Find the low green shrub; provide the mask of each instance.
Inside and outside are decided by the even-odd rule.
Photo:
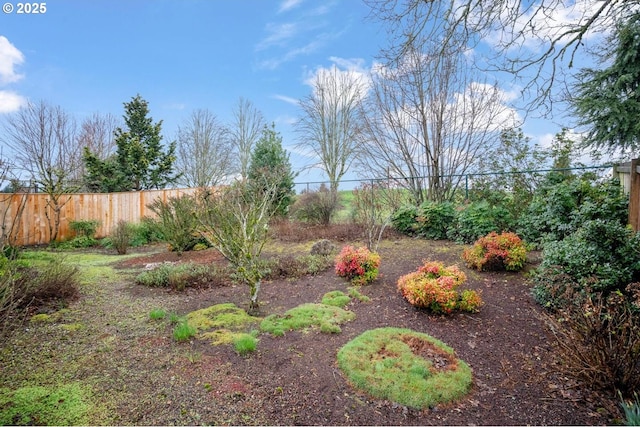
[[[156,214],[158,218],[156,223],[165,242],[169,244],[172,251],[176,251],[179,256],[185,251],[191,250],[199,242],[198,221],[195,214],[196,202],[195,197],[188,195],[183,195],[179,197],[173,197],[165,201],[159,198],[155,200],[147,206],[150,210]]]
[[[455,222],[456,216],[456,211],[452,202],[437,202],[426,201],[418,207],[408,206],[402,207],[394,212],[391,219],[391,223],[395,229],[405,234],[423,237],[430,239],[446,239],[449,230]]]
[[[69,228],[76,233],[77,236],[82,236],[92,238],[94,238],[98,227],[99,227],[101,222],[98,220],[73,220],[69,222]]]
[[[448,238],[459,243],[470,243],[474,242],[479,238],[493,232],[500,232],[513,229],[515,226],[512,215],[507,208],[499,205],[492,205],[485,200],[468,204],[458,211],[454,227],[450,227],[447,233]]]
[[[618,180],[610,180],[598,183],[590,174],[581,177],[563,176],[556,174],[537,190],[525,213],[519,218],[516,230],[526,241],[541,247],[548,241],[560,241],[578,230],[585,222],[593,220],[604,220],[617,223],[623,226],[627,224],[628,206],[628,198],[623,194]]]
[[[514,233],[507,232],[499,234],[492,232],[484,237],[482,237],[475,242],[472,248],[465,249],[462,256],[469,266],[480,271],[487,270],[491,271],[500,270],[517,271],[522,269],[526,262],[526,257],[527,251],[525,243]]]
[[[416,235],[418,226],[417,227],[416,218],[418,215],[418,207],[411,205],[404,205],[395,211],[392,215],[391,219],[393,228],[397,230],[398,232],[409,235]]]
[[[546,243],[543,252],[543,259],[534,276],[534,295],[538,303],[550,308],[559,308],[570,302],[565,295],[568,291],[571,295],[579,295],[588,289],[592,292],[610,292],[617,289],[622,289],[629,283],[640,280],[640,234],[634,232],[629,228],[620,224],[616,221],[608,221],[599,219],[586,221],[577,231],[561,241]]]
[[[435,313],[449,314],[457,309],[475,313],[483,303],[479,292],[471,290],[464,291],[461,295],[456,289],[466,281],[466,275],[455,265],[446,267],[440,262],[425,261],[423,265],[416,271],[400,277],[397,283],[398,290],[409,303],[416,307],[428,309]]]
[[[170,288],[174,290],[181,291],[187,288],[201,288],[213,285],[219,285],[231,282],[231,275],[228,270],[219,268],[214,265],[202,265],[189,262],[176,264],[170,263],[163,263],[150,270],[140,273],[135,279],[137,284],[152,287],[159,287]]]
[[[338,276],[347,278],[353,285],[365,285],[370,283],[377,278],[380,264],[380,257],[377,253],[371,252],[365,247],[355,248],[351,246],[345,246],[335,260],[335,271]]]

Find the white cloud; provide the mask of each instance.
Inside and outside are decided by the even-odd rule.
[[[330,39],[336,36],[328,33],[324,33],[319,35],[308,43],[302,46],[293,48],[290,49],[280,56],[271,58],[260,62],[259,64],[260,68],[273,70],[277,68],[282,64],[290,61],[301,55],[307,55],[312,53],[326,44],[329,39]]]
[[[299,100],[294,98],[283,95],[276,94],[271,97],[273,98],[282,101],[295,106],[298,106],[299,102]]]
[[[5,113],[9,113],[15,111],[19,109],[23,106],[27,104],[27,99],[16,93],[11,91],[0,90],[0,114]]]
[[[6,84],[15,82],[23,78],[23,75],[17,73],[15,67],[22,64],[24,61],[24,55],[12,44],[9,41],[6,37],[0,35],[0,84]]]
[[[268,35],[258,43],[255,49],[257,51],[261,51],[273,46],[280,46],[295,37],[298,33],[299,26],[294,23],[284,23],[280,24],[268,23],[266,27]]]
[[[292,9],[300,5],[301,4],[303,0],[285,0],[283,1],[282,1],[279,8],[278,13],[281,13]]]
[[[0,85],[6,85],[21,80],[24,76],[16,71],[16,67],[22,64],[25,58],[21,51],[16,48],[6,37],[0,35]],[[0,113],[9,113],[18,110],[28,102],[26,98],[13,91],[5,90],[0,90]]]

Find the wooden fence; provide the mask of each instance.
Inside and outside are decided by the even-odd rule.
[[[624,191],[629,197],[629,205],[628,222],[632,227],[636,231],[640,230],[640,159],[634,159],[628,162],[614,166],[614,176],[619,179]]]
[[[95,220],[99,221],[96,237],[101,238],[110,234],[110,230],[121,220],[134,223],[139,222],[143,216],[155,216],[146,206],[158,198],[165,201],[172,197],[177,197],[184,194],[194,194],[198,189],[167,189],[117,193],[91,193],[62,195],[60,204],[64,204],[61,209],[58,236],[58,240],[63,241],[74,237],[74,232],[69,228],[70,221],[89,220]],[[12,245],[28,246],[50,243],[49,218],[52,214],[49,195],[40,193],[19,193],[17,194],[0,194],[0,225],[3,231],[2,235],[8,238]],[[16,228],[9,233],[9,229],[12,224],[18,224]],[[20,221],[16,223],[12,222],[18,213]]]

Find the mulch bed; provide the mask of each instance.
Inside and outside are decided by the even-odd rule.
[[[318,332],[287,332],[284,337],[261,335],[256,353],[244,358],[236,354],[230,346],[213,346],[204,340],[188,343],[189,351],[198,351],[202,356],[189,371],[194,381],[204,381],[203,370],[211,369],[212,360],[224,367],[224,379],[210,386],[210,396],[222,396],[247,414],[241,421],[246,424],[327,425],[589,425],[610,423],[620,415],[615,397],[597,393],[563,375],[539,307],[534,301],[524,274],[503,272],[479,273],[465,268],[460,257],[462,247],[446,241],[428,241],[390,235],[380,250],[382,261],[379,278],[371,285],[360,288],[361,292],[371,298],[370,302],[352,301],[346,308],[356,313],[356,319],[342,326],[340,334],[322,334]],[[468,363],[473,370],[474,380],[471,392],[459,402],[423,410],[414,410],[391,402],[376,400],[352,388],[336,365],[336,352],[347,342],[367,330],[386,326],[410,329],[431,335],[455,349],[456,356]],[[478,314],[456,313],[448,316],[434,315],[410,306],[397,291],[396,282],[400,276],[415,270],[424,259],[443,261],[445,265],[458,264],[469,277],[465,287],[481,290],[485,304]],[[324,273],[295,280],[280,279],[264,283],[260,295],[262,316],[282,312],[303,303],[318,302],[327,291],[339,290],[347,292],[349,285],[330,269]],[[247,306],[248,290],[241,286],[221,286],[189,291],[180,309],[184,313],[218,303],[232,302],[243,308]],[[168,252],[147,254],[119,263],[120,267],[133,268],[156,262],[225,262],[215,250],[184,253],[182,257]],[[346,229],[322,233],[319,228],[307,232],[315,239],[328,237],[338,245],[353,240],[355,231]],[[207,418],[207,409],[194,398],[189,404],[202,416],[199,422],[206,423],[219,418]],[[171,420],[150,417],[144,423],[169,424]],[[310,238],[299,230],[289,240]]]

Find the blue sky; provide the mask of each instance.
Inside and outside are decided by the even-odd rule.
[[[152,118],[162,120],[165,137],[172,140],[178,125],[196,108],[207,108],[225,122],[231,121],[231,113],[240,96],[249,99],[282,134],[285,148],[291,149],[297,141],[291,125],[300,112],[294,101],[308,95],[311,89],[305,81],[317,70],[336,64],[340,67],[364,71],[371,68],[381,47],[385,45],[385,33],[378,22],[367,19],[369,8],[360,0],[131,0],[59,0],[47,2],[45,14],[0,14],[0,117],[26,101],[45,101],[60,106],[80,121],[95,112],[122,116],[124,104],[138,93],[149,102]],[[536,141],[543,142],[559,131],[559,126],[551,122],[529,121],[522,128]],[[320,179],[320,174],[301,175],[299,180]],[[294,166],[300,166],[305,160],[293,155]]]

